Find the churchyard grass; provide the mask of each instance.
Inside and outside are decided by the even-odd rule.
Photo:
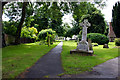
[[[39,42],[35,42],[37,43],[22,44],[18,45],[8,46],[2,49],[2,75],[3,73],[2,77],[5,78],[14,78],[20,74],[20,73],[25,71],[26,69],[30,67],[41,57],[47,53],[59,43],[60,42],[56,42],[52,45],[48,47],[48,45],[39,45]]]
[[[62,64],[63,67],[65,72],[64,74],[76,74],[86,71],[90,71],[92,70],[92,66],[93,67],[102,63],[103,63],[108,60],[114,58],[118,56],[118,48],[112,48],[115,47],[115,43],[113,42],[109,42],[109,48],[103,48],[103,45],[101,45],[93,47],[94,52],[94,56],[82,56],[79,54],[70,54],[70,50],[76,49],[77,45],[78,44],[74,41],[64,41],[63,46],[63,50],[61,54]]]

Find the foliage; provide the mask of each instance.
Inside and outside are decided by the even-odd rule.
[[[84,19],[88,19],[88,20],[91,24],[91,25],[88,29],[88,33],[100,33],[104,34],[106,29],[106,23],[105,23],[103,15],[100,10],[99,10],[94,6],[95,5],[88,2],[79,2],[81,3],[76,2],[72,2],[71,5],[71,9],[73,12],[73,17],[75,21],[72,22],[73,27],[71,28],[69,32],[71,33],[71,36],[74,35],[80,34],[79,33],[82,29],[82,27],[78,24],[81,23]]]
[[[108,44],[109,42],[109,41],[108,37],[103,34],[97,33],[91,33],[87,34],[87,36],[88,40],[90,38],[93,43],[98,43],[100,45]]]
[[[120,37],[120,2],[117,2],[115,5],[114,7],[113,5],[112,16],[113,21],[112,26],[114,31],[116,35],[116,37],[120,38],[118,37]]]
[[[83,72],[92,70],[93,67],[100,64],[105,62],[110,59],[112,59],[118,56],[118,48],[112,48],[115,47],[115,43],[114,42],[110,42],[109,45],[108,43],[109,49],[107,49],[103,48],[103,45],[101,45],[93,47],[94,52],[95,53],[93,54],[97,56],[81,56],[80,54],[70,54],[70,50],[76,49],[77,46],[75,42],[73,41],[64,41],[63,44],[62,49],[63,47],[63,50],[61,54],[62,64],[62,65],[64,69],[64,74],[78,74]]]
[[[46,40],[49,47],[51,43],[52,45],[54,40],[55,42],[55,35],[53,33],[52,35],[47,32],[47,35]]]
[[[2,72],[3,70],[2,78],[14,78],[16,77],[23,72],[28,68],[30,67],[44,55],[47,53],[59,43],[59,42],[54,43],[54,44],[49,47],[46,45],[39,45],[39,42],[35,42],[37,43],[22,44],[15,46],[17,45],[9,46],[8,46],[2,49],[2,54],[3,52],[2,57]]]
[[[3,32],[10,35],[15,36],[16,34],[18,23],[13,21],[3,21]]]
[[[62,20],[63,14],[61,10],[65,9],[64,5],[63,7],[64,3],[63,4],[55,2],[53,2],[50,6],[50,2],[36,2],[38,3],[32,5],[34,5],[33,11],[35,12],[33,16],[31,17],[34,17],[34,20],[30,22],[32,23],[30,23],[33,27],[35,23],[36,24],[39,26],[36,26],[37,30],[40,31],[43,29],[52,28],[55,32],[56,30],[56,33],[60,36],[65,36],[63,35],[64,33],[64,27],[60,25],[62,25]],[[65,12],[65,11],[66,10],[62,11]],[[66,7],[67,9],[67,6]]]
[[[37,27],[38,32],[42,30],[43,29],[47,29],[48,27],[48,22],[49,20],[48,21],[49,17],[48,13],[49,15],[48,7],[50,7],[50,2],[35,2],[37,3],[33,3],[33,8],[32,6],[33,10],[32,10],[34,13],[34,15],[32,15],[31,19],[35,19],[34,20],[30,22],[31,27],[32,26],[36,26],[34,25],[37,24],[36,29]]]
[[[72,38],[72,34],[73,36],[72,32],[72,28],[68,29],[68,30],[65,35],[66,39],[68,37]]]
[[[116,38],[115,40],[115,44],[116,46],[120,46],[120,38]]]
[[[68,23],[63,23],[63,32],[62,32],[64,37],[67,37],[68,35],[68,33],[67,33],[71,27],[70,27]]]
[[[79,41],[81,41],[82,35],[80,34],[76,36],[78,37],[76,38],[79,38]]]
[[[88,20],[91,24],[90,28],[89,26],[88,29],[88,33],[99,33],[104,34],[106,29],[106,24],[104,20],[103,14],[99,11],[97,11],[93,12],[90,16],[89,14],[84,16],[82,16],[82,18],[80,22],[81,22],[85,19],[89,19]]]
[[[88,10],[88,3],[86,2],[79,2],[81,3],[75,2],[71,2],[70,5],[71,12],[73,12],[73,17],[75,21],[72,22],[73,27],[70,29],[69,29],[68,33],[71,33],[66,37],[70,37],[70,36],[78,34],[81,29],[80,30],[79,23],[79,19],[80,21],[82,16],[87,14]]]
[[[49,27],[53,29],[55,31],[57,31],[55,32],[59,35],[57,36],[63,36],[64,29],[62,25],[61,27],[62,23],[62,19],[63,15],[61,11],[61,9],[57,2],[53,2],[52,5],[49,10],[49,16],[51,24],[50,22]]]
[[[51,28],[60,36],[64,36],[66,34],[67,37],[66,31],[64,28],[64,26],[61,26],[62,22],[62,18],[64,15],[65,14],[69,13],[73,13],[73,16],[75,20],[77,23],[76,27],[75,27],[68,32],[68,33],[71,32],[71,34],[69,35],[68,36],[70,36],[74,34],[78,34],[81,29],[79,29],[79,21],[83,15],[89,14],[95,10],[96,10],[94,6],[93,8],[93,5],[87,2],[80,2],[82,3],[76,2],[52,2],[54,3],[46,2],[38,2],[34,3],[30,2],[18,2],[12,1],[14,2],[8,2],[6,6],[4,7],[4,11],[3,11],[5,15],[11,19],[8,21],[15,21],[19,23],[19,26],[18,24],[16,34],[16,38],[15,40],[16,44],[19,44],[19,42],[21,30],[23,24],[24,22],[24,25],[28,27],[35,26],[36,23],[37,25],[36,27],[38,31],[41,31],[43,29]],[[97,4],[99,4],[103,1],[98,2],[100,3],[97,2]],[[95,3],[96,5],[96,2]]]
[[[32,39],[37,39],[37,36],[36,35],[38,32],[36,28],[32,27],[30,28],[29,26],[27,29],[26,25],[24,28],[23,26],[21,33],[21,37],[25,38],[23,37],[28,38],[32,38],[30,39],[34,38]]]
[[[57,34],[55,33],[57,32],[51,29],[44,29],[42,30],[38,33],[38,40],[45,40],[47,36],[47,33],[53,35]]]

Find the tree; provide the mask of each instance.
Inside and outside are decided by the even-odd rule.
[[[99,10],[96,8],[95,8],[94,4],[88,3],[90,2],[86,3],[88,2],[84,2],[76,3],[75,2],[71,4],[73,6],[72,11],[73,9],[73,17],[75,21],[74,20],[72,24],[73,26],[71,30],[70,28],[71,35],[75,35],[79,34],[79,33],[82,29],[82,27],[78,24],[81,23],[84,19],[88,19],[88,20],[91,24],[91,25],[88,29],[88,33],[100,33],[104,34],[105,32],[106,27],[106,23],[105,23],[103,15],[100,10]]]
[[[60,3],[54,2],[53,1],[52,5],[49,10],[51,10],[48,12],[50,12],[49,16],[50,15],[49,19],[50,17],[50,23],[49,27],[53,29],[55,32],[56,30],[56,32],[59,36],[63,36],[63,32],[64,30],[62,25],[61,27],[62,23],[62,19],[63,15],[61,11],[59,10],[61,10],[60,6],[57,5]]]
[[[3,31],[2,32],[2,47],[5,47],[6,46],[5,39]],[[2,2],[2,15],[3,13],[3,9],[5,5],[6,4],[9,2]]]
[[[15,42],[16,44],[20,44],[20,39],[21,29],[24,22],[26,10],[26,6],[28,5],[28,2],[22,2],[24,3],[20,2],[11,2],[5,6],[5,11],[6,9],[5,13],[10,19],[10,21],[15,21],[20,23],[17,25],[17,29],[15,38]]]
[[[88,33],[99,33],[104,34],[106,29],[106,24],[104,20],[104,18],[101,12],[100,11],[96,11],[94,12],[90,15],[91,14],[85,15],[83,16],[81,20],[81,23],[84,19],[88,19],[88,20],[91,24],[90,28],[89,26],[88,29]]]
[[[39,25],[35,27],[39,30],[37,31],[41,31],[43,29],[47,29],[48,28],[49,20],[49,13],[50,13],[48,9],[49,9],[50,5],[50,2],[38,2],[36,3],[37,4],[33,3],[34,6],[33,11],[34,15],[31,17],[34,17],[34,19],[35,20],[31,21],[31,26],[34,26],[35,24]]]
[[[113,29],[116,35],[116,37],[120,37],[120,2],[118,2],[114,5],[116,6],[113,6],[112,14],[113,24],[112,22]]]
[[[25,17],[26,10],[25,10],[28,3],[27,2],[23,2],[22,13],[21,19],[19,24],[17,28],[16,34],[15,41],[16,44],[20,44],[20,38],[21,30]]]

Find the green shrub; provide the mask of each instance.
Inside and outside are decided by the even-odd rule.
[[[81,41],[82,35],[78,35],[77,38],[79,38],[79,41]]]
[[[91,33],[87,34],[87,36],[88,40],[90,38],[92,41],[92,43],[98,43],[100,45],[108,44],[109,42],[109,41],[108,37],[103,34],[97,33]]]
[[[37,36],[36,35],[38,32],[36,28],[32,27],[31,28],[29,27],[27,28],[26,26],[22,28],[21,33],[21,37],[24,38],[37,39]]]
[[[15,36],[16,34],[18,23],[14,22],[15,21],[12,22],[8,21],[10,22],[5,21],[1,23],[4,23],[2,24],[3,28],[3,32],[9,35]]]
[[[108,37],[103,34],[97,33],[91,33],[87,34],[87,39],[89,39],[90,38],[93,44],[94,43],[98,43],[99,45],[108,44],[109,40],[110,39],[106,38]],[[79,41],[81,41],[82,35],[78,35]]]
[[[115,40],[115,44],[116,46],[120,46],[120,38],[116,38]]]
[[[47,33],[53,35],[55,35],[57,33],[51,29],[44,29],[46,30],[41,30],[38,34],[38,40],[45,40],[47,36]]]

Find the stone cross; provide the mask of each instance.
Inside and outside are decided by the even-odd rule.
[[[86,18],[81,24],[80,22],[80,26],[82,26],[83,27],[82,32],[82,41],[86,41],[87,35],[87,27],[91,26],[91,25]]]

